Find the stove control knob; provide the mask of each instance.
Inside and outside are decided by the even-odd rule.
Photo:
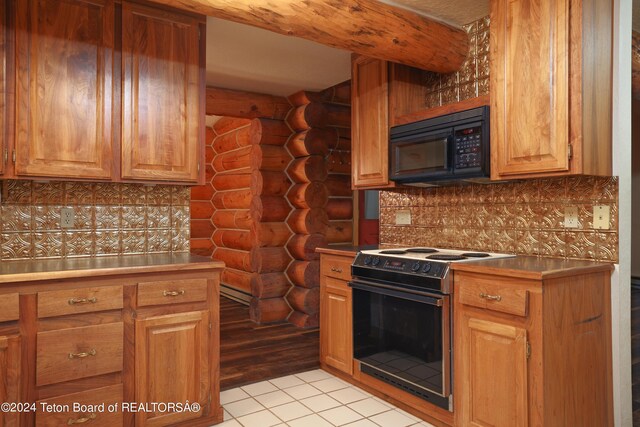
[[[421,266],[420,262],[416,262],[411,266],[411,270],[414,272],[418,272],[419,271]]]
[[[422,273],[426,273],[430,271],[431,267],[431,264],[429,263],[425,263],[422,268]]]
[[[372,260],[372,257],[368,255],[369,256],[365,256],[364,261],[363,261],[365,265],[367,265],[371,264]]]
[[[378,257],[374,257],[372,261],[372,265],[375,266],[379,265],[380,263],[380,258]]]

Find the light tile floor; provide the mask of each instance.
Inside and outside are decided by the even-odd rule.
[[[388,427],[433,426],[394,406],[322,370],[314,370],[294,375],[291,375],[228,390],[221,393],[221,403],[224,409],[224,422],[218,427],[332,427],[336,426],[355,427]]]

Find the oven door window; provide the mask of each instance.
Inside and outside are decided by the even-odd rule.
[[[440,306],[353,288],[354,336],[354,355],[357,360],[375,370],[402,383],[408,388],[428,390],[441,396],[448,395],[448,365],[443,358],[449,357],[448,338],[443,336],[443,325],[443,310],[448,308],[448,296],[445,296],[445,304]]]
[[[451,132],[441,133],[417,136],[401,140],[392,142],[392,164],[393,166],[392,175],[400,177],[409,175],[429,173],[430,174],[447,173],[450,169],[448,149]]]

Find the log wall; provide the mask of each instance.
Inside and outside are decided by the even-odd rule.
[[[190,241],[191,253],[209,257],[212,255],[214,247],[211,239],[215,229],[212,219],[214,209],[212,199],[215,190],[212,184],[213,172],[212,162],[213,162],[214,153],[212,145],[215,137],[214,129],[208,127],[206,130],[205,151],[206,161],[206,181],[204,185],[196,186],[191,188],[191,199],[190,203],[191,219],[191,226]]]

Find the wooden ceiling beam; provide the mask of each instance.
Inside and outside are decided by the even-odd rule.
[[[632,35],[632,96],[636,99],[640,100],[640,33],[633,30]]]
[[[282,34],[302,38],[367,56],[441,73],[449,73],[458,70],[467,56],[469,41],[465,31],[401,8],[394,7],[374,0],[167,0],[153,0],[157,3],[261,28]]]
[[[206,94],[205,111],[207,115],[223,116],[248,119],[261,118],[284,120],[287,114],[292,107],[286,98],[277,96],[234,90],[211,87],[206,87]]]

